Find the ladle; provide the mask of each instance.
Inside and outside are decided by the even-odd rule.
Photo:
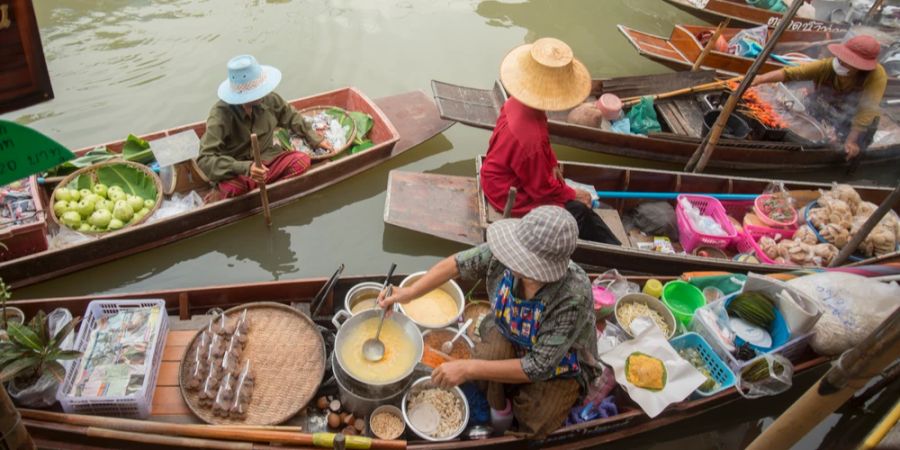
[[[384,343],[379,338],[380,334],[385,318],[386,312],[386,308],[382,308],[380,316],[379,324],[374,337],[365,341],[363,345],[363,355],[368,361],[375,362],[380,361],[384,356],[385,350]],[[396,263],[392,263],[387,275],[383,288],[386,297],[390,296],[392,291],[390,284],[390,279],[396,267]]]
[[[441,347],[442,352],[449,355],[452,351],[455,341],[464,333],[472,323],[474,319],[470,318],[463,325],[452,339],[443,343]]]

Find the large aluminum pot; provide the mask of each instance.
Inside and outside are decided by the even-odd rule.
[[[444,323],[432,325],[428,325],[417,322],[413,320],[417,325],[424,329],[435,328],[444,328],[456,324],[460,315],[461,315],[465,304],[464,295],[458,284],[453,280],[449,280],[437,288],[449,294],[457,304],[457,314]],[[427,272],[422,271],[411,274],[402,281],[399,286],[404,287],[411,286]],[[399,307],[401,312],[405,313],[404,305],[400,304]]]
[[[374,309],[351,315],[347,310],[339,310],[332,319],[332,322],[338,330],[335,341],[335,368],[339,367],[348,378],[367,386],[374,387],[393,387],[404,382],[412,373],[417,363],[421,360],[424,349],[424,345],[422,335],[418,327],[406,316],[395,313],[385,318],[385,321],[391,320],[398,324],[403,330],[407,338],[412,342],[414,354],[410,366],[404,370],[400,376],[384,382],[373,382],[369,380],[358,378],[347,371],[340,353],[349,334],[362,323],[373,318],[377,319],[381,313],[381,309]],[[346,322],[340,322],[346,318]]]
[[[352,314],[352,310],[358,301],[373,295],[377,298],[383,287],[382,283],[372,282],[362,282],[350,288],[347,292],[344,299],[344,309]]]
[[[369,387],[355,381],[337,365],[335,354],[332,354],[332,366],[335,380],[339,390],[339,397],[344,408],[358,416],[367,416],[377,407],[388,404],[399,405],[402,396],[413,379],[413,373],[391,387]]]

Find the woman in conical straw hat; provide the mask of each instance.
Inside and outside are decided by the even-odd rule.
[[[219,101],[213,106],[208,117],[206,130],[201,140],[201,148],[197,163],[217,188],[206,200],[210,201],[237,196],[256,188],[258,183],[264,181],[268,183],[302,174],[311,164],[310,157],[304,153],[282,148],[272,142],[276,128],[288,129],[302,136],[310,146],[330,149],[330,143],[312,129],[302,117],[274,91],[281,79],[281,72],[273,67],[259,64],[252,55],[239,55],[228,61],[227,68],[228,78],[218,86]],[[262,167],[253,164],[250,137],[251,133],[257,133],[261,152]]]
[[[579,238],[600,242],[621,244],[592,208],[592,199],[590,193],[569,187],[565,181],[550,143],[546,111],[563,111],[579,105],[590,94],[591,84],[590,74],[584,65],[574,57],[570,47],[558,39],[542,38],[530,44],[520,46],[507,53],[500,67],[500,78],[510,97],[501,109],[480,175],[485,196],[494,208],[503,210],[510,186],[518,190],[512,214],[520,216],[541,205],[555,205],[567,209],[578,222]]]
[[[578,231],[576,221],[565,209],[555,206],[539,206],[520,219],[504,219],[491,224],[487,231],[487,243],[444,259],[433,267],[412,285],[394,289],[390,297],[380,297],[379,302],[384,308],[397,303],[407,303],[437,288],[452,278],[458,277],[469,280],[484,279],[493,311],[481,321],[479,328],[481,342],[476,345],[472,359],[445,362],[434,370],[432,378],[437,385],[448,387],[471,381],[480,382],[491,408],[498,414],[513,414],[518,422],[518,431],[531,438],[542,438],[561,426],[569,411],[599,374],[593,301],[590,282],[584,271],[571,261],[570,257],[576,247]]]

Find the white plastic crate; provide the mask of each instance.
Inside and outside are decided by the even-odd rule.
[[[81,358],[74,360],[72,365],[60,387],[57,397],[66,413],[87,414],[136,418],[146,418],[150,416],[152,402],[168,329],[168,319],[164,299],[143,299],[141,300],[95,300],[89,304],[75,342],[74,349],[81,351],[86,350],[90,334],[97,326],[98,319],[110,316],[126,309],[160,306],[160,315],[155,335],[155,341],[148,345],[145,361],[150,361],[142,387],[136,392],[127,396],[77,397],[68,395],[76,380],[78,368],[81,362]]]
[[[729,367],[736,375],[740,374],[741,370],[746,367],[757,358],[754,358],[748,361],[739,361],[729,352],[723,347],[722,343],[717,334],[700,314],[695,313],[691,325],[691,330],[702,336],[710,345],[715,352]],[[808,346],[809,340],[813,333],[806,333],[799,336],[794,336],[784,344],[766,353],[769,354],[780,354],[792,362],[796,362],[797,358],[801,356]],[[722,302],[736,294],[733,294],[722,298],[699,309],[710,309],[719,302]]]

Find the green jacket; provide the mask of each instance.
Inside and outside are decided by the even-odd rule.
[[[274,133],[277,128],[288,129],[304,137],[310,146],[317,146],[323,140],[300,115],[276,93],[271,93],[261,99],[260,103],[253,106],[252,115],[248,116],[240,105],[230,105],[220,100],[212,108],[208,116],[206,131],[201,140],[200,154],[197,163],[211,181],[216,182],[248,174],[252,163],[252,152],[250,140],[251,133],[256,133],[259,141],[262,162],[270,161],[284,150],[278,145],[273,143]]]

